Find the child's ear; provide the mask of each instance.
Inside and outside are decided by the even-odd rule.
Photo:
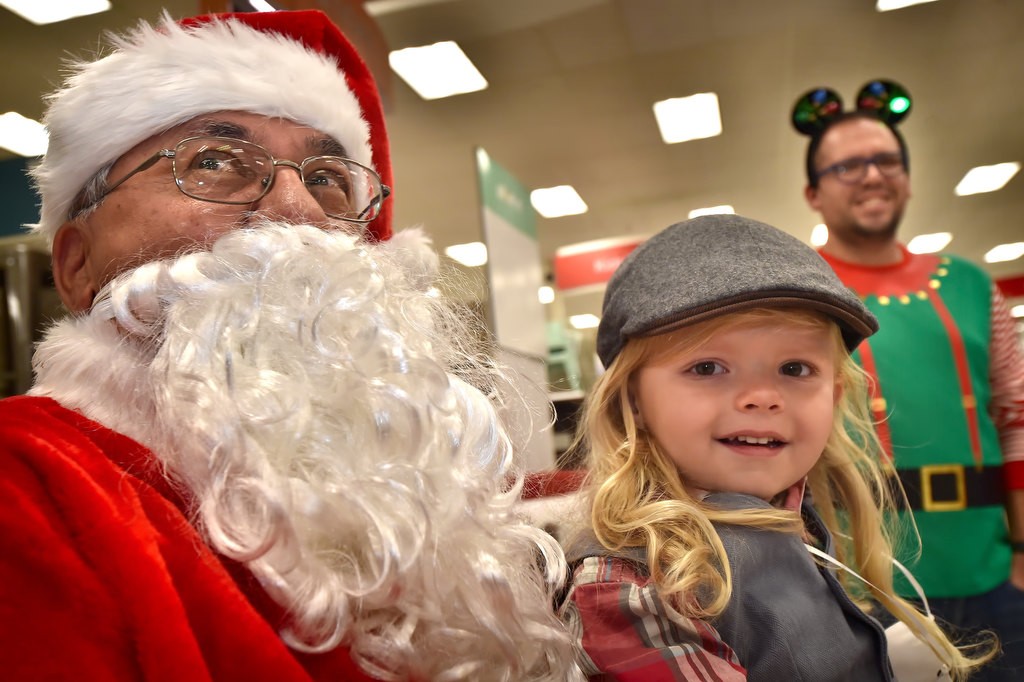
[[[630,409],[637,427],[642,430],[644,428],[643,417],[635,397],[630,391],[629,398]]]
[[[843,395],[843,387],[840,381],[837,379],[834,383],[833,398],[834,406],[838,404],[841,399]]]

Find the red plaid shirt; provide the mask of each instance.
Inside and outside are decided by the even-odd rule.
[[[591,679],[648,682],[670,681],[735,682],[746,680],[746,673],[732,649],[724,643],[715,628],[703,621],[683,616],[662,600],[648,577],[628,561],[613,557],[588,557],[575,569],[572,585],[563,612],[563,617],[582,651],[581,664]]]

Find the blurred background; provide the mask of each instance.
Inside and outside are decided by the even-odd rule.
[[[360,48],[381,85],[393,151],[396,228],[422,224],[440,251],[478,242],[491,251],[466,265],[447,260],[462,276],[451,280],[445,292],[488,318],[502,349],[542,363],[554,403],[577,401],[599,371],[593,352],[593,336],[605,279],[637,242],[698,210],[734,211],[775,225],[810,243],[818,219],[803,201],[805,139],[788,122],[795,99],[814,86],[834,88],[849,108],[863,83],[880,78],[900,82],[910,93],[913,108],[901,127],[911,150],[913,196],[900,231],[905,242],[922,235],[949,233],[943,250],[978,261],[1002,284],[1018,315],[1024,315],[1024,258],[986,263],[986,254],[999,245],[1024,242],[1024,180],[1017,173],[1000,190],[961,196],[954,189],[974,166],[1022,162],[1024,150],[1024,3],[1019,0],[937,0],[886,11],[884,0],[272,0],[74,0],[79,12],[93,1],[109,9],[43,25],[0,6],[0,54],[8,65],[0,79],[0,111],[40,120],[44,96],[60,79],[63,59],[96,54],[103,30],[120,31],[166,12],[175,18],[210,11],[318,8],[328,13]],[[48,279],[45,245],[24,236],[22,224],[36,220],[36,201],[24,173],[41,151],[0,149],[0,260],[3,264],[3,302],[0,308],[0,389],[7,394],[24,391],[30,381],[29,352],[44,320],[60,311]],[[427,100],[398,74],[399,50],[453,41],[480,75],[472,91]],[[655,116],[654,103],[694,96],[717,105],[717,116],[689,141],[666,142]],[[538,189],[570,185],[583,203],[572,216],[546,217],[535,210]],[[20,0],[27,12],[57,1]]]

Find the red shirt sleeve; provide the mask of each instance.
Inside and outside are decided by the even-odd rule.
[[[990,379],[992,399],[989,409],[999,434],[1000,444],[1005,464],[1004,471],[1008,490],[1024,489],[1024,359],[1013,319],[1010,315],[1005,300],[997,287],[993,286],[991,319],[990,358]]]

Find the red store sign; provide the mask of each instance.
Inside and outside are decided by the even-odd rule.
[[[627,238],[606,239],[580,243],[560,248],[555,253],[553,264],[555,286],[560,290],[603,284],[607,282],[624,258],[642,242],[644,238],[630,237]]]

